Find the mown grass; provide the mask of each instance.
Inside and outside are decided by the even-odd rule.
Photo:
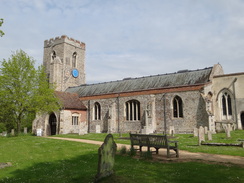
[[[33,183],[38,182],[68,183],[77,182],[93,182],[95,176],[97,172],[98,156],[98,146],[77,142],[49,139],[32,136],[22,136],[18,137],[0,137],[0,162],[11,162],[14,166],[0,169],[0,182],[20,182],[25,183],[29,182]],[[243,182],[244,180],[243,168],[237,166],[231,165],[226,166],[214,164],[208,164],[196,162],[178,163],[164,163],[148,161],[141,159],[137,159],[126,156],[116,155],[115,162],[115,173],[113,176],[106,178],[100,181],[107,183],[113,182],[124,183],[130,183],[167,182],[202,182],[206,183],[211,182]]]
[[[222,146],[198,146],[198,137],[195,137],[191,134],[176,134],[174,138],[171,140],[175,140],[179,141],[179,148],[180,150],[184,150],[192,152],[200,152],[214,154],[231,155],[236,156],[240,156],[244,157],[244,149],[240,147]],[[212,135],[213,140],[211,141],[207,141],[207,134],[206,137],[206,142],[223,143],[230,143],[239,144],[242,142],[238,140],[244,140],[244,130],[237,130],[231,132],[231,137],[227,138],[225,133],[221,133],[215,134]],[[92,140],[103,141],[107,134],[105,133],[96,134],[90,133],[91,134],[79,135],[74,134],[62,135],[58,135],[56,136],[71,138],[88,139]],[[125,137],[129,138],[129,134],[113,134],[115,142],[117,143],[126,144],[130,144],[130,140],[128,139],[124,139],[124,136]]]

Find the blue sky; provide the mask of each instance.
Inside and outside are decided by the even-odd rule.
[[[12,52],[21,49],[34,58],[38,65],[42,64],[44,40],[63,35],[73,38],[86,43],[86,73],[87,83],[91,83],[118,80],[128,77],[137,77],[175,72],[185,69],[195,70],[213,66],[214,64],[219,63],[223,66],[225,73],[244,72],[244,0],[143,0],[1,0],[0,13],[0,18],[4,18],[4,23],[0,29],[4,31],[5,35],[0,38],[0,60],[9,58]]]

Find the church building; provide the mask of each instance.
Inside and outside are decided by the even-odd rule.
[[[234,129],[244,129],[244,87],[242,84],[244,80],[244,73],[224,74],[221,64],[216,64],[210,67],[194,70],[181,70],[175,73],[163,74],[134,78],[125,78],[121,80],[94,84],[86,84],[85,75],[85,44],[77,40],[64,36],[44,41],[44,58],[43,63],[50,83],[54,84],[56,88],[56,95],[60,100],[62,107],[59,111],[54,111],[49,114],[39,114],[33,122],[33,133],[41,129],[43,135],[65,134],[72,133],[82,134],[89,133],[125,133],[132,132],[148,134],[151,133],[168,133],[173,130],[176,133],[192,133],[194,128],[202,126],[206,127],[214,133],[221,131],[229,125]]]

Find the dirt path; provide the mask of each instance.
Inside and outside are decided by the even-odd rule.
[[[164,149],[160,149],[159,151],[159,155],[153,155],[153,159],[154,158],[160,161],[167,162],[180,162],[199,161],[203,161],[208,163],[212,163],[229,164],[229,163],[239,165],[244,168],[244,157],[237,156],[223,155],[212,154],[202,153],[194,153],[182,150],[179,151],[180,157],[178,158],[175,157],[174,150],[172,153],[171,157],[169,158],[166,157],[166,150]],[[102,145],[103,142],[99,141],[90,140],[80,139],[64,138],[58,137],[47,137],[47,138],[63,140],[73,141],[85,143],[98,145]],[[117,144],[118,149],[119,149],[123,146],[125,146],[128,150],[130,147],[130,145],[121,144]],[[239,149],[244,152],[244,151],[243,149]]]

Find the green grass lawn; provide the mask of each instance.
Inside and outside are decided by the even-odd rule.
[[[244,157],[244,149],[240,147],[234,147],[212,146],[198,146],[198,138],[190,134],[176,134],[173,140],[175,140],[179,141],[179,149],[182,150],[186,150],[192,152],[200,152],[214,154],[231,155]],[[206,142],[225,143],[231,143],[238,144],[242,142],[238,140],[244,140],[244,130],[238,130],[236,131],[232,131],[231,134],[231,138],[227,138],[225,133],[223,133],[213,134],[213,139],[212,141],[206,141]],[[63,137],[72,138],[87,139],[101,141],[103,141],[107,134],[105,133],[95,134],[89,133],[91,134],[81,135],[72,134],[62,135],[58,135],[56,136]],[[113,134],[115,142],[117,143],[126,144],[130,144],[130,140],[122,139],[121,139],[119,134]],[[122,137],[129,137],[129,134],[122,134]],[[207,136],[206,135],[206,140],[207,140]]]
[[[92,182],[97,172],[98,156],[97,152],[99,146],[74,142],[50,139],[32,136],[21,136],[17,137],[0,137],[0,162],[11,162],[14,166],[0,169],[0,182],[14,182],[18,183],[37,182],[69,183],[76,182]],[[174,163],[164,163],[147,161],[142,159],[137,159],[126,156],[116,155],[115,164],[115,174],[101,181],[102,182],[142,183],[159,182],[202,182],[206,183],[211,182],[228,182],[233,183],[244,182],[243,168],[229,164],[225,166],[223,165],[199,163],[200,162]],[[96,139],[95,135],[92,135],[94,140]]]

